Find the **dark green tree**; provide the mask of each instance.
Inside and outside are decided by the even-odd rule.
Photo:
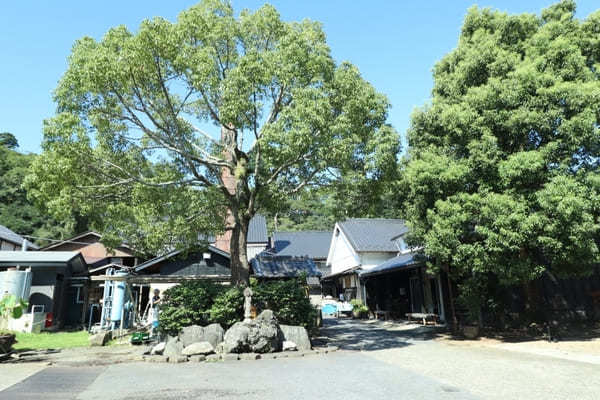
[[[27,197],[27,192],[23,185],[29,167],[37,156],[33,154],[23,154],[4,147],[0,147],[0,224],[22,235],[32,235],[37,237],[58,239],[67,237],[76,232],[87,230],[87,222],[85,218],[68,215],[59,223],[42,210],[36,207]],[[40,245],[50,244],[46,241],[31,240]]]
[[[14,149],[18,148],[18,142],[15,136],[12,134],[8,132],[1,132],[0,135],[0,147],[3,147],[14,150]]]
[[[527,282],[548,271],[558,276],[576,276],[588,274],[599,263],[600,174],[600,10],[582,20],[575,18],[575,2],[562,1],[542,11],[541,16],[529,14],[515,15],[474,7],[468,11],[456,49],[445,56],[434,68],[434,85],[431,103],[414,112],[408,135],[410,149],[405,164],[402,190],[406,196],[406,212],[412,231],[412,242],[423,246],[434,270],[443,268],[462,281],[466,304],[480,305],[486,294],[478,289],[490,275],[505,285]]]

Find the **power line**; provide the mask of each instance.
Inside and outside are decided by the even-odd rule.
[[[80,242],[68,240],[52,239],[48,238],[38,237],[30,235],[21,235],[24,237],[34,239],[44,240],[50,242],[70,243],[75,244],[76,244],[88,245],[92,243],[86,242]]]

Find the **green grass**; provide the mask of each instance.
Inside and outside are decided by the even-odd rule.
[[[16,333],[16,337],[17,343],[12,347],[16,350],[24,350],[29,349],[33,350],[50,349],[60,349],[76,347],[84,347],[89,345],[89,334],[85,331],[77,331],[73,332],[59,332],[53,333],[43,332],[38,334],[34,333]]]

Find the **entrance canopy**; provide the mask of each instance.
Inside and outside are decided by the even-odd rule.
[[[409,253],[403,254],[390,259],[383,263],[369,270],[364,271],[360,272],[360,277],[365,278],[378,275],[387,273],[394,272],[401,269],[408,269],[417,267],[421,265],[419,261],[415,259],[417,255],[416,253]]]

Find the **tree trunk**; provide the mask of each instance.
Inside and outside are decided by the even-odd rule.
[[[236,221],[233,228],[230,242],[231,272],[231,284],[238,286],[249,286],[249,266],[247,254],[247,237],[249,222],[249,220],[242,219],[241,221]]]
[[[454,300],[453,290],[452,285],[452,281],[450,275],[450,270],[449,266],[446,266],[447,281],[449,293],[449,297],[452,319],[452,332],[456,334],[458,329],[458,321],[456,315]]]

